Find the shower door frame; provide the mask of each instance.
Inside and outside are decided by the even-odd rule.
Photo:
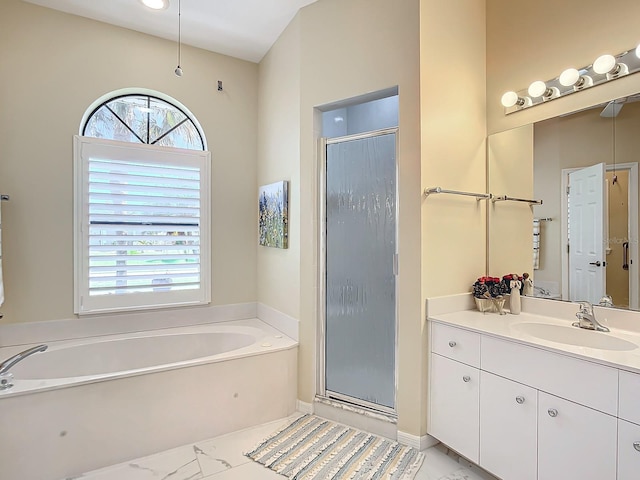
[[[323,137],[319,138],[318,167],[318,219],[319,223],[318,236],[318,301],[317,310],[318,314],[317,325],[317,368],[316,397],[322,400],[335,401],[348,404],[357,408],[395,418],[397,417],[398,363],[399,359],[398,350],[398,273],[399,207],[398,169],[399,161],[399,127],[392,127],[351,135],[329,138]],[[395,222],[395,251],[393,263],[393,273],[395,277],[394,287],[395,293],[394,319],[395,327],[394,354],[394,408],[377,404],[336,392],[326,390],[326,257],[326,233],[327,229],[326,208],[326,190],[327,146],[333,144],[376,137],[390,134],[395,135],[395,206],[394,210]]]

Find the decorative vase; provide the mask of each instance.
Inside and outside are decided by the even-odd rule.
[[[504,315],[503,307],[506,299],[502,296],[499,297],[483,298],[474,297],[475,302],[478,310],[483,313],[492,312],[496,312],[500,314],[500,315]]]

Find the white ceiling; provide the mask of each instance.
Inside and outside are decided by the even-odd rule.
[[[300,8],[318,0],[181,0],[182,43],[254,62],[259,62]],[[164,38],[177,41],[178,33],[178,0],[171,0],[168,10],[153,11],[142,5],[140,0],[23,0],[31,3],[104,22]]]

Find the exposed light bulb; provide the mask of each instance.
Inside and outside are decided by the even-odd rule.
[[[580,79],[580,74],[578,70],[574,68],[565,69],[561,74],[559,78],[559,82],[561,85],[569,87],[575,85]]]
[[[142,3],[147,7],[156,10],[160,10],[167,9],[169,5],[169,0],[141,0],[141,4]]]
[[[512,107],[517,104],[519,98],[516,92],[512,91],[507,91],[509,92],[504,93],[501,99],[501,102],[503,106],[507,108]]]
[[[544,81],[535,81],[528,87],[528,92],[530,96],[535,98],[544,95],[547,90],[547,87]]]
[[[609,73],[614,69],[616,65],[616,61],[614,55],[606,54],[599,57],[594,61],[593,65],[593,69],[595,73],[600,74],[605,74]]]
[[[181,77],[183,74],[183,72],[180,66],[178,65],[174,72],[176,76]]]

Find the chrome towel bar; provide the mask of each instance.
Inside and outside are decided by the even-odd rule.
[[[506,195],[502,196],[492,197],[492,202],[503,201],[508,201],[521,202],[528,203],[532,205],[542,205],[544,201],[540,200],[522,199],[523,198],[510,197]]]
[[[430,188],[425,188],[424,192],[424,196],[427,197],[432,194],[441,194],[439,193],[458,195],[475,197],[477,201],[484,199],[492,199],[492,194],[478,193],[468,192],[452,190],[443,189],[440,187],[432,187]]]

